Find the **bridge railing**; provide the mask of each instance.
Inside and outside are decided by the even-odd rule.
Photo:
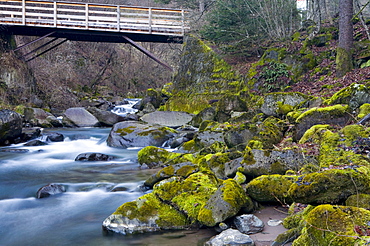
[[[178,9],[152,8],[150,7],[137,7],[117,5],[108,5],[88,3],[56,2],[57,1],[0,0],[0,25],[17,25],[41,27],[47,27],[73,29],[80,29],[106,31],[132,33],[138,33],[177,36],[183,36],[188,27],[185,23],[185,11]]]

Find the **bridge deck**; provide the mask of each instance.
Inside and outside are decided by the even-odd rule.
[[[123,42],[119,37],[123,34],[136,41],[165,42],[181,41],[185,32],[188,28],[185,23],[185,11],[178,9],[172,9],[115,5],[110,5],[87,3],[80,3],[32,0],[0,0],[0,26],[2,31],[7,31],[13,34],[41,36],[51,32],[55,32],[51,36],[67,38],[71,40],[114,42]]]

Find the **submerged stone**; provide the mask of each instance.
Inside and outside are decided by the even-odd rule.
[[[45,198],[50,196],[53,195],[61,193],[66,192],[66,189],[64,185],[58,184],[49,184],[40,188],[37,192],[36,197],[39,198]]]

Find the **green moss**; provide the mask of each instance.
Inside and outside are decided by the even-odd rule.
[[[299,40],[301,37],[301,33],[299,32],[295,32],[292,36],[292,41],[295,42],[299,41]]]
[[[129,126],[129,127],[117,129],[116,131],[120,136],[124,136],[135,131],[133,130],[137,127],[133,126]]]
[[[138,153],[138,161],[140,165],[146,164],[150,167],[160,166],[165,164],[168,165],[189,161],[192,161],[196,158],[191,154],[185,154],[172,152],[165,150],[165,149],[153,146],[148,146],[141,149]]]
[[[210,225],[214,224],[213,214],[211,210],[206,208],[202,207],[199,212],[198,216],[198,220],[203,222],[203,224],[208,225],[208,224]]]
[[[294,107],[291,105],[287,104],[283,104],[283,102],[279,102],[281,101],[277,102],[278,110],[277,108],[277,113],[280,114],[285,115],[294,110]]]
[[[370,194],[355,194],[349,197],[348,198],[345,203],[346,206],[352,206],[362,208],[369,210],[370,210]]]
[[[353,69],[352,56],[353,55],[351,51],[347,51],[347,50],[340,47],[337,47],[336,61],[336,65],[337,77],[341,77],[345,75],[345,74]]]
[[[370,114],[370,103],[366,103],[362,105],[361,105],[359,109],[359,112],[357,116],[358,119],[361,119],[367,115]]]
[[[243,159],[241,163],[244,164],[248,165],[252,165],[257,162],[255,160],[254,158],[254,155],[251,148],[248,146],[247,146],[244,151]]]
[[[297,123],[301,122],[304,118],[317,112],[334,116],[339,116],[343,115],[349,111],[349,106],[347,105],[333,105],[335,106],[330,106],[322,108],[319,108],[315,107],[308,110],[301,114],[296,120]]]
[[[248,143],[248,147],[251,149],[263,149],[263,145],[261,141],[257,140],[250,140]]]
[[[355,228],[368,229],[368,221],[370,221],[370,212],[364,209],[353,207],[340,206],[324,205],[320,205],[311,210],[308,214],[305,220],[306,226],[301,230],[302,234],[293,242],[293,246],[304,245],[336,245],[340,246],[355,245],[367,245],[369,238],[367,237],[362,237],[356,232]]]
[[[235,176],[234,179],[237,183],[241,185],[242,184],[246,182],[246,176],[241,172],[237,171]]]
[[[353,83],[349,86],[342,89],[336,93],[329,99],[323,102],[327,105],[340,104],[349,104],[354,95],[359,92],[367,92],[368,90],[366,85]]]
[[[279,175],[263,175],[256,178],[249,182],[246,187],[247,193],[250,197],[259,202],[273,202],[277,203],[280,202],[287,203],[291,203],[292,199],[288,196],[288,191],[291,185],[297,180],[297,176],[291,176]]]
[[[228,179],[224,181],[222,186],[221,189],[223,196],[223,200],[230,204],[233,208],[237,208],[237,210],[239,210],[241,206],[245,204],[247,202],[247,198],[246,194],[239,184],[234,180],[232,179]]]
[[[307,142],[312,142],[316,143],[320,142],[320,138],[322,137],[322,133],[328,130],[331,127],[328,125],[314,125],[309,129],[307,130],[299,141],[300,144],[303,144]]]
[[[261,142],[263,144],[263,148],[267,149],[269,148],[273,148],[273,145],[281,141],[283,137],[285,130],[287,126],[286,122],[277,118],[271,116],[266,119],[259,125],[258,130],[258,134],[257,136],[253,138],[253,140],[257,140]]]
[[[186,217],[171,206],[162,202],[156,198],[154,194],[147,194],[134,201],[125,203],[118,208],[113,214],[117,215],[121,215],[128,218],[132,220],[137,219],[143,222],[147,222],[154,218],[159,227],[164,228],[162,229],[181,227],[188,225],[188,222]]]
[[[199,211],[206,203],[209,198],[217,189],[219,182],[215,176],[213,175],[202,172],[198,172],[193,174],[192,174],[185,179],[178,177],[173,177],[169,179],[161,181],[154,186],[153,194],[157,196],[162,200],[172,204],[179,210],[186,214],[190,221],[195,222],[197,221]]]
[[[306,175],[299,176],[296,182],[291,185],[288,191],[288,195],[295,201],[297,202],[313,204],[328,203],[336,203],[347,198],[349,196],[358,192],[369,192],[370,188],[369,184],[370,180],[369,177],[363,174],[359,170],[347,169],[342,170],[340,169],[331,169],[320,172],[310,173]]]

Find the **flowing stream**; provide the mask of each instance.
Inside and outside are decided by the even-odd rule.
[[[103,220],[116,210],[122,204],[135,199],[144,194],[140,186],[153,172],[153,170],[140,170],[137,161],[138,148],[126,149],[108,148],[105,140],[111,128],[79,128],[77,129],[54,129],[46,130],[62,133],[65,137],[65,142],[53,142],[43,146],[27,147],[21,144],[0,148],[0,246],[79,245],[100,246],[111,245],[201,245],[215,233],[209,230],[164,232],[127,236],[111,233],[103,233],[101,225]],[[85,152],[95,152],[118,156],[116,160],[105,162],[86,162],[74,161],[77,155]],[[36,200],[36,193],[38,189],[50,183],[63,184],[67,192]],[[114,187],[119,187],[118,192],[110,192]]]

